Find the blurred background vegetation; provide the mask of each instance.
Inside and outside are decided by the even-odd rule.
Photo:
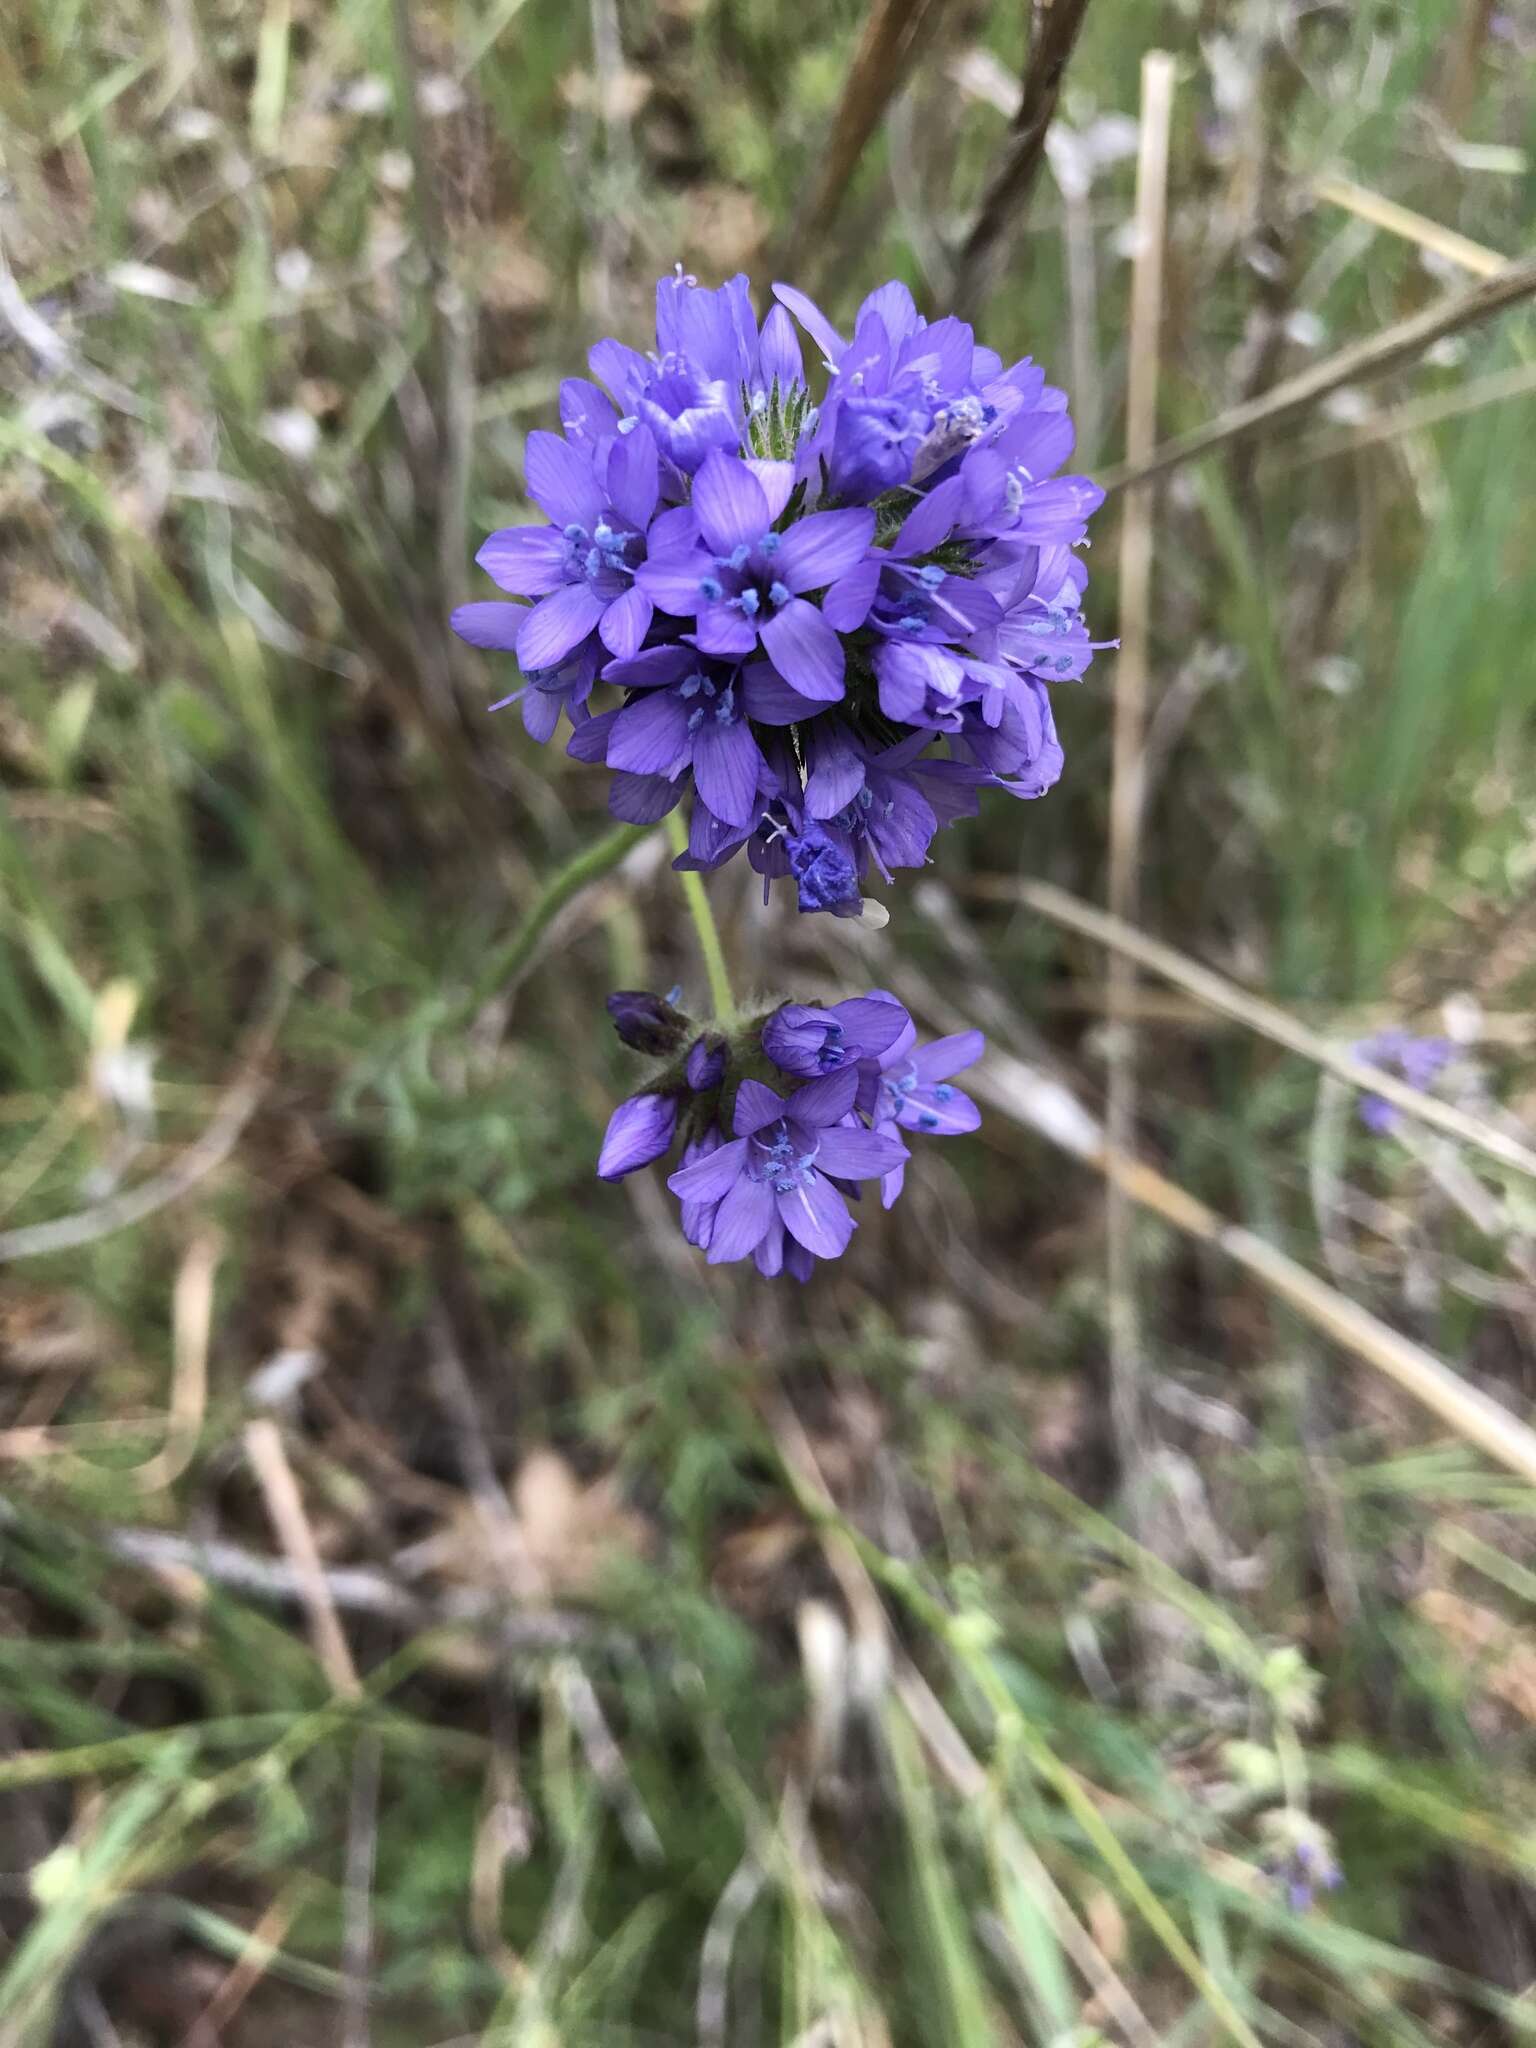
[[[567,905],[516,987],[480,985],[548,873],[606,830],[603,779],[485,713],[508,676],[446,633],[484,530],[521,517],[520,445],[601,332],[643,343],[658,271],[792,277],[841,317],[890,274],[942,311],[1027,72],[1028,6],[961,0],[862,11],[855,1],[9,0],[0,54],[0,485],[7,648],[0,728],[0,2043],[87,2048],[525,2043],[917,2048],[917,2044],[1492,2043],[1536,2034],[1535,1493],[1166,1213],[1134,1231],[1139,1430],[1112,1427],[1104,1179],[1039,1128],[1099,1107],[1113,1060],[1103,948],[1009,897],[1020,876],[1104,900],[1115,659],[1056,697],[1068,772],[1043,804],[995,802],[892,891],[880,940],[761,908],[740,863],[710,886],[740,987],[895,986],[932,1029],[979,1023],[1000,1053],[979,1138],[923,1152],[903,1200],[802,1294],[688,1253],[658,1180],[599,1188],[591,1164],[627,1069],[600,1007],[612,986],[703,989],[703,968],[658,844]],[[1147,796],[1137,869],[1143,926],[1344,1045],[1387,1023],[1454,1037],[1443,1093],[1506,1135],[1536,1107],[1532,326],[1520,303],[1167,475],[1156,497]],[[1198,426],[1455,293],[1533,245],[1536,19],[1529,4],[1095,3],[1064,77],[1046,164],[967,287],[983,339],[1071,385],[1085,469],[1123,458],[1137,123],[1145,53],[1176,59],[1160,344],[1162,437]],[[1536,1205],[1520,1173],[1410,1120],[1373,1136],[1343,1084],[1159,981],[1133,992],[1142,1158],[1440,1357],[1518,1419],[1536,1395]],[[1089,616],[1115,634],[1121,493],[1095,522]]]

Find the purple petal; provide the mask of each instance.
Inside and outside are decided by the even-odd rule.
[[[840,1026],[846,1041],[857,1050],[861,1057],[873,1057],[887,1052],[903,1034],[911,1029],[910,1017],[898,1001],[876,994],[863,997],[845,999],[832,1007],[828,1016]]]
[[[795,593],[830,585],[858,567],[873,540],[875,517],[866,507],[812,513],[796,521],[782,537],[774,563],[777,576]]]
[[[721,1200],[728,1193],[740,1174],[747,1157],[746,1140],[739,1138],[722,1145],[716,1150],[673,1173],[666,1182],[670,1190],[685,1201]]]
[[[749,1255],[771,1227],[774,1217],[774,1196],[768,1182],[751,1179],[742,1173],[722,1200],[712,1226],[708,1256],[710,1264],[729,1262]]]
[[[717,450],[702,463],[694,480],[691,503],[706,543],[718,555],[729,555],[739,544],[756,542],[771,525],[766,494],[755,476],[740,459]]]
[[[563,582],[566,545],[563,535],[548,527],[525,526],[498,530],[490,535],[476,554],[476,562],[504,591],[523,596],[543,596],[559,588]]]
[[[663,776],[615,772],[609,791],[608,806],[611,815],[623,822],[635,824],[652,824],[664,817],[677,805],[687,785],[686,778],[673,779]]]
[[[603,601],[585,583],[568,585],[541,600],[529,614],[518,641],[519,662],[525,674],[557,667],[597,625],[604,611]]]
[[[818,702],[836,702],[844,696],[844,657],[840,640],[815,606],[798,597],[793,598],[761,626],[761,639],[777,670],[802,696]]]
[[[676,553],[686,548],[700,548],[700,539],[697,522],[689,505],[684,504],[670,507],[657,515],[651,524],[647,538],[648,551],[653,556]]]
[[[668,643],[647,649],[626,659],[610,662],[602,671],[604,679],[627,689],[639,687],[649,688],[678,682],[698,664],[691,648],[673,643]]]
[[[846,351],[846,344],[819,308],[803,293],[789,285],[775,283],[773,287],[774,296],[794,317],[817,344],[829,364],[837,365]]]
[[[668,1149],[673,1139],[677,1116],[677,1097],[643,1094],[621,1103],[610,1118],[600,1154],[597,1170],[598,1177],[611,1182],[652,1162]]]
[[[898,1118],[905,1128],[931,1135],[957,1135],[976,1130],[982,1121],[979,1108],[968,1095],[945,1082],[931,1088],[914,1088],[904,1099]]]
[[[823,617],[839,632],[853,632],[864,623],[878,590],[883,561],[879,554],[870,554],[846,575],[840,578],[826,591],[821,603]]]
[[[767,505],[770,525],[782,513],[792,491],[795,475],[795,466],[792,462],[757,458],[744,458],[745,464],[762,487]]]
[[[607,758],[609,766],[636,774],[674,776],[688,763],[688,707],[673,691],[651,691],[620,710],[609,739]]]
[[[758,636],[757,627],[742,611],[728,603],[719,601],[701,604],[694,641],[704,652],[725,655],[747,654],[756,648]]]
[[[861,324],[872,314],[880,319],[893,343],[901,343],[923,326],[910,290],[903,282],[893,280],[871,291],[859,307],[856,324]]]
[[[913,1057],[913,1063],[920,1085],[926,1087],[942,1081],[972,1065],[981,1057],[985,1049],[985,1037],[979,1030],[971,1030],[939,1039],[921,1048]]]
[[[850,1065],[820,1076],[794,1091],[786,1104],[780,1104],[779,1113],[811,1127],[836,1124],[852,1109],[858,1089],[859,1076],[856,1067]]]
[[[1038,543],[1069,542],[1078,538],[1088,518],[1104,501],[1104,491],[1089,478],[1068,476],[1040,483],[1025,489],[1017,522],[1010,530],[1010,536]]]
[[[618,414],[608,397],[595,385],[585,379],[566,379],[560,384],[559,409],[562,428],[568,441],[582,451],[590,453],[599,441],[617,432]]]
[[[690,547],[652,554],[636,571],[636,583],[660,611],[684,617],[697,613],[704,601],[700,588],[700,581],[711,572],[711,558],[698,549]]]
[[[605,762],[608,739],[618,714],[616,709],[596,716],[585,715],[576,721],[566,751],[570,757],[593,765]]]
[[[696,785],[707,807],[725,823],[746,826],[754,818],[760,773],[766,764],[746,720],[736,719],[725,722],[707,712],[693,738],[692,760]]]
[[[588,457],[556,434],[537,429],[528,436],[525,460],[525,481],[528,494],[558,528],[574,522],[590,529],[602,511],[602,496]]]
[[[760,660],[743,668],[737,687],[740,699],[749,717],[760,723],[775,726],[791,725],[814,716],[820,707],[804,698],[787,683],[769,663]]]
[[[529,688],[521,697],[521,707],[525,730],[538,744],[545,744],[553,735],[558,725],[562,706],[562,697],[560,692]]]
[[[791,318],[781,305],[774,305],[763,324],[759,347],[759,371],[763,387],[770,392],[776,380],[782,396],[795,386],[804,382],[802,355]]]
[[[450,625],[455,634],[469,644],[480,648],[501,651],[515,651],[523,625],[531,615],[528,607],[491,600],[474,602],[455,608],[450,617]]]
[[[1031,412],[1011,424],[999,444],[999,449],[1011,466],[1019,467],[1031,480],[1042,480],[1051,476],[1072,453],[1075,437],[1071,418],[1065,411]]]
[[[822,1258],[837,1258],[846,1247],[855,1227],[843,1197],[824,1175],[814,1174],[790,1192],[774,1196],[778,1214],[787,1232],[809,1251]]]
[[[659,458],[654,436],[642,425],[615,439],[608,454],[606,476],[609,504],[632,526],[644,534],[654,512],[659,494]]]
[[[879,1178],[903,1164],[908,1150],[896,1139],[859,1126],[840,1126],[824,1131],[820,1137],[816,1163],[821,1171],[852,1180]]]
[[[934,487],[908,514],[897,536],[892,552],[905,559],[930,552],[947,537],[960,517],[966,492],[966,483],[957,475]]]
[[[599,634],[605,646],[614,656],[622,659],[634,656],[643,643],[654,613],[653,601],[642,590],[633,586],[606,608],[599,626]]]
[[[733,1112],[733,1128],[738,1138],[744,1139],[782,1117],[785,1112],[785,1102],[771,1089],[755,1079],[745,1079],[740,1083]]]
[[[820,819],[832,818],[845,809],[866,783],[866,761],[846,725],[838,718],[821,718],[810,728],[807,745],[808,774],[804,798],[811,816]]]
[[[886,717],[901,723],[918,720],[926,709],[929,690],[940,698],[956,699],[965,675],[960,662],[942,649],[919,642],[893,641],[877,651],[876,664],[880,706]]]
[[[759,1273],[764,1277],[774,1278],[784,1269],[785,1235],[782,1224],[775,1213],[770,1229],[754,1248],[753,1257]]]
[[[605,338],[589,349],[588,362],[594,376],[612,392],[626,411],[631,409],[639,392],[654,375],[654,365],[640,353],[610,338]]]

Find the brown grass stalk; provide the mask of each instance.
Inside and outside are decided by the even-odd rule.
[[[1032,880],[980,877],[969,885],[970,893],[1024,905],[1138,963],[1214,1010],[1283,1046],[1357,1088],[1378,1095],[1425,1123],[1526,1175],[1536,1176],[1536,1150],[1458,1106],[1421,1092],[1323,1036],[1278,1005],[1250,993],[1171,946],[1049,884]]]
[[[1136,916],[1150,646],[1151,584],[1153,556],[1153,491],[1145,485],[1126,494],[1120,551],[1121,651],[1115,667],[1109,837],[1109,896],[1112,912],[1125,919]],[[1143,61],[1127,411],[1127,457],[1132,465],[1144,461],[1155,443],[1166,220],[1166,189],[1174,78],[1174,60],[1165,52],[1150,52]],[[1140,1320],[1137,1301],[1135,1227],[1131,1206],[1111,1183],[1107,1212],[1110,1397],[1114,1438],[1129,1512],[1136,1523],[1144,1433]],[[1110,1053],[1108,1119],[1112,1145],[1127,1153],[1133,1148],[1137,1111],[1137,1054],[1134,965],[1126,956],[1112,955],[1109,982]]]
[[[1182,466],[1242,436],[1269,431],[1346,385],[1366,381],[1418,355],[1443,338],[1465,331],[1536,294],[1536,255],[1507,265],[1498,273],[1341,350],[1255,398],[1228,409],[1206,424],[1162,444],[1139,462],[1128,462],[1099,477],[1106,490],[1114,491]]]

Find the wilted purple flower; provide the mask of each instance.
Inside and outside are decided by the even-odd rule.
[[[1456,1050],[1450,1041],[1436,1037],[1420,1037],[1394,1027],[1356,1043],[1352,1049],[1356,1057],[1389,1072],[1396,1071],[1408,1085],[1426,1092],[1453,1057]],[[1363,1094],[1357,1107],[1361,1122],[1377,1135],[1389,1133],[1401,1120],[1402,1110],[1377,1094]]]
[[[671,1147],[676,1129],[678,1109],[677,1096],[648,1093],[629,1098],[615,1109],[608,1124],[597,1166],[598,1178],[614,1181],[655,1161]]]
[[[453,624],[474,645],[515,653],[525,680],[516,696],[530,734],[547,739],[567,712],[572,755],[609,766],[614,815],[640,825],[691,801],[685,868],[711,870],[743,849],[765,880],[792,880],[801,910],[860,915],[862,877],[925,863],[935,831],[974,810],[983,787],[1036,798],[1053,786],[1063,763],[1047,689],[1080,676],[1097,648],[1081,613],[1086,577],[1077,549],[1103,492],[1087,478],[1062,473],[1074,445],[1066,398],[1028,358],[1007,366],[955,317],[927,322],[897,281],[867,295],[846,338],[812,301],[786,284],[760,326],[744,275],[710,291],[680,270],[657,285],[655,349],[648,354],[607,338],[590,351],[592,377],[561,384],[561,435],[534,433],[528,442],[528,489],[551,523],[493,534],[479,560],[517,603],[461,606]],[[810,389],[795,322],[825,370]],[[598,680],[625,693],[611,709],[591,708]]]
[[[881,1176],[901,1164],[907,1154],[899,1141],[848,1121],[859,1087],[859,1073],[852,1066],[808,1082],[786,1100],[762,1083],[747,1078],[738,1088],[732,1121],[734,1138],[670,1176],[668,1186],[685,1201],[718,1201],[709,1232],[709,1263],[731,1262],[752,1255],[766,1276],[783,1267],[785,1234],[813,1256],[828,1259],[842,1254],[855,1227],[844,1198],[829,1176],[854,1181]]]
[[[663,1056],[678,1050],[685,1041],[691,1028],[689,1019],[674,1007],[669,999],[649,992],[624,990],[613,993],[606,1000],[606,1007],[621,1040],[635,1051],[654,1056]]]

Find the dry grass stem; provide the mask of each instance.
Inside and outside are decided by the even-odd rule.
[[[1315,179],[1311,188],[1319,200],[1339,206],[1359,218],[1411,242],[1478,277],[1493,277],[1505,268],[1508,258],[1422,215],[1348,179],[1330,174]]]
[[[247,1424],[244,1437],[248,1459],[258,1482],[277,1539],[291,1563],[308,1618],[315,1651],[336,1695],[349,1700],[361,1697],[361,1687],[307,1514],[277,1426],[263,1417]]]
[[[1128,493],[1123,510],[1120,559],[1121,650],[1115,664],[1109,838],[1109,899],[1115,915],[1134,919],[1137,905],[1147,700],[1151,650],[1151,584],[1153,553],[1153,490],[1143,485]],[[1174,79],[1173,58],[1153,51],[1143,60],[1127,408],[1127,456],[1132,466],[1144,462],[1155,442],[1166,219],[1166,190]],[[1131,1206],[1111,1183],[1107,1204],[1108,1310],[1111,1415],[1122,1485],[1133,1521],[1139,1521],[1144,1443],[1141,1336],[1137,1297],[1135,1227]],[[1137,1114],[1137,1054],[1134,965],[1116,954],[1109,978],[1110,1040],[1108,1126],[1116,1150],[1133,1151]]]
[[[1074,1119],[1063,1116],[1054,1099],[1061,1089],[1009,1055],[993,1052],[975,1076],[972,1089],[1007,1115],[1101,1171],[1135,1201],[1185,1233],[1220,1252],[1350,1354],[1384,1375],[1461,1436],[1507,1469],[1536,1485],[1536,1430],[1456,1374],[1442,1360],[1336,1290],[1247,1228],[1226,1222],[1213,1209],[1152,1168],[1109,1147],[1080,1106]]]
[[[1345,386],[1366,381],[1418,355],[1441,340],[1466,331],[1536,294],[1536,256],[1513,263],[1470,289],[1456,293],[1344,349],[1251,400],[1231,408],[1203,426],[1163,444],[1140,463],[1123,465],[1099,477],[1106,490],[1113,491],[1191,462],[1240,437],[1269,430]]]
[[[1456,1138],[1520,1173],[1536,1178],[1536,1150],[1457,1105],[1426,1094],[1323,1037],[1281,1007],[1249,993],[1170,946],[1095,908],[1052,884],[1024,879],[980,878],[969,885],[973,894],[1020,903],[1140,964],[1212,1008],[1320,1066],[1360,1090],[1371,1092],[1414,1115],[1423,1123]]]

